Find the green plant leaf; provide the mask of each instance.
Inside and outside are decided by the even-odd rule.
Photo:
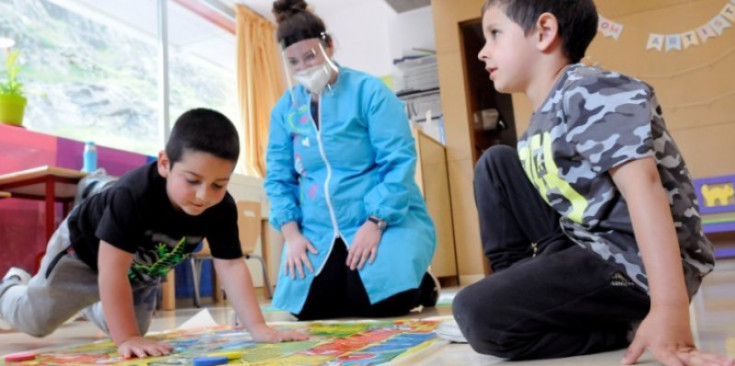
[[[13,50],[8,53],[5,62],[5,68],[4,72],[6,75],[5,81],[0,81],[0,94],[23,96],[23,84],[16,79],[21,68],[17,63],[19,52],[18,50]]]

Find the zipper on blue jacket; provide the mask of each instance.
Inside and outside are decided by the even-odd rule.
[[[331,167],[324,151],[324,150],[321,138],[321,132],[324,125],[321,112],[322,104],[322,96],[320,92],[319,97],[318,112],[318,118],[322,128],[317,128],[313,121],[312,122],[317,131],[317,140],[320,153],[327,169],[327,174],[324,185],[324,190],[325,198],[328,208],[334,231],[334,238],[340,238],[340,233],[338,223],[331,202],[329,190],[329,183],[331,179]],[[331,246],[330,251],[331,253]]]

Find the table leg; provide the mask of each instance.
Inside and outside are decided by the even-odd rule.
[[[34,274],[38,272],[41,264],[41,260],[45,253],[46,245],[52,236],[55,230],[55,182],[53,177],[47,177],[44,179],[45,189],[45,197],[44,202],[45,206],[44,233],[45,242],[41,251],[36,253],[35,264],[33,271]]]
[[[46,243],[50,239],[54,232],[55,228],[55,183],[53,177],[47,177],[45,180],[45,211],[45,235]]]

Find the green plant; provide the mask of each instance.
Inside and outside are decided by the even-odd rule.
[[[17,80],[17,76],[21,68],[17,63],[19,52],[18,50],[13,50],[8,53],[5,63],[5,68],[4,72],[7,78],[3,81],[0,80],[0,94],[5,95],[10,95],[23,96],[23,84]]]

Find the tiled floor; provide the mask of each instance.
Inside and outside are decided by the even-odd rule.
[[[701,348],[726,354],[730,357],[735,357],[735,260],[726,260],[718,263],[716,271],[706,278],[702,288],[693,302],[693,327],[695,331],[695,338]],[[104,338],[102,334],[88,321],[79,320],[63,326],[50,336],[40,339],[14,332],[0,332],[0,355],[17,352],[89,342]],[[474,353],[467,344],[450,344],[424,354],[419,358],[412,358],[404,363],[434,366],[443,365],[490,365],[504,362],[499,359]],[[618,365],[624,350],[618,351],[572,358],[537,361],[513,362],[513,366],[538,365],[550,366],[589,365]],[[152,332],[175,328],[200,310],[190,308],[166,312],[158,312],[152,326]],[[225,307],[210,307],[210,311],[216,322],[225,323],[231,318],[232,311]],[[452,314],[449,306],[438,306],[414,317],[427,317]],[[287,313],[268,311],[264,313],[268,321],[294,320]],[[657,365],[650,354],[645,354],[638,364]],[[457,289],[446,289],[442,297],[449,297]]]

